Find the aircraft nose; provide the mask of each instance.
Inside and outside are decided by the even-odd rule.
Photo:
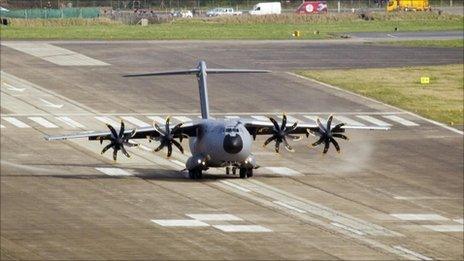
[[[236,154],[240,152],[242,150],[243,146],[243,141],[239,134],[232,136],[228,134],[228,135],[225,136],[223,143],[223,147],[226,152],[232,154]]]

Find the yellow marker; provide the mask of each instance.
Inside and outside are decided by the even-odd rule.
[[[429,84],[430,82],[430,78],[428,77],[421,77],[420,80],[421,80],[421,84]]]
[[[300,31],[294,31],[292,35],[295,37],[300,37]]]

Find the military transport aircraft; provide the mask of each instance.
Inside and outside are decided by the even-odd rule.
[[[244,119],[214,119],[210,117],[209,112],[207,84],[207,74],[250,73],[266,73],[270,71],[262,70],[228,69],[207,69],[205,61],[200,61],[197,67],[193,69],[128,75],[123,77],[133,77],[171,75],[195,74],[198,80],[201,110],[201,119],[188,122],[180,123],[173,127],[170,126],[170,120],[168,116],[163,127],[154,122],[152,127],[145,127],[134,129],[126,129],[123,121],[118,132],[108,123],[109,131],[100,131],[80,133],[72,135],[54,136],[47,136],[45,140],[62,140],[80,138],[87,138],[91,140],[97,140],[101,143],[106,140],[110,142],[101,150],[102,154],[112,147],[113,151],[113,158],[116,162],[118,152],[120,149],[125,156],[130,157],[124,146],[132,147],[138,145],[130,140],[137,139],[145,139],[158,141],[159,145],[154,149],[155,153],[166,147],[168,158],[172,153],[173,145],[178,148],[180,152],[185,153],[181,143],[184,138],[188,138],[190,150],[192,155],[185,164],[191,179],[197,179],[202,178],[202,171],[212,167],[225,167],[228,175],[231,167],[234,174],[238,168],[240,178],[252,177],[254,169],[259,168],[252,153],[252,141],[256,139],[256,135],[271,135],[264,143],[264,147],[274,141],[275,145],[275,150],[278,154],[281,143],[290,152],[294,151],[287,139],[295,141],[301,139],[298,135],[317,136],[318,140],[314,142],[312,146],[324,145],[323,153],[327,153],[331,143],[339,153],[340,147],[335,138],[348,139],[343,133],[348,129],[388,130],[388,127],[366,126],[348,126],[343,123],[332,126],[333,115],[329,117],[324,125],[318,118],[316,124],[299,124],[295,122],[291,126],[287,126],[287,118],[284,113],[280,126],[274,118],[269,118],[270,122]]]

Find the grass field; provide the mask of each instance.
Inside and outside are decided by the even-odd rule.
[[[435,47],[456,48],[463,48],[464,46],[464,40],[462,39],[454,39],[452,40],[422,40],[400,41],[389,41],[373,43],[373,44],[392,45],[397,46],[418,47]]]
[[[352,32],[381,32],[392,31],[397,26],[403,31],[460,30],[464,29],[462,16],[446,15],[438,15],[434,13],[373,14],[374,20],[370,21],[365,21],[355,14],[337,14],[304,16],[291,14],[276,16],[263,16],[223,17],[211,19],[182,19],[167,23],[155,24],[145,27],[121,24],[107,19],[86,20],[82,19],[28,20],[13,19],[11,25],[1,27],[0,34],[2,39],[102,39],[106,40],[117,39],[157,39],[161,40],[182,39],[197,39],[201,40],[208,39],[292,39],[291,33],[296,30],[300,31],[301,35],[300,39],[322,39],[339,38],[340,34]]]
[[[365,96],[373,98],[391,105],[396,106],[421,115],[428,118],[450,125],[463,125],[463,114],[464,78],[463,73],[464,67],[462,63],[458,65],[430,66],[424,67],[389,68],[367,69],[320,70],[302,71],[298,74],[305,76],[343,88]],[[421,84],[419,79],[423,76],[430,77],[430,84]]]

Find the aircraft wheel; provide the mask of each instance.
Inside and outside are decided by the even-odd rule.
[[[253,169],[251,168],[249,169],[247,169],[247,175],[246,173],[247,177],[253,177]]]
[[[199,169],[198,171],[197,169],[196,175],[196,179],[202,179],[203,175],[202,172],[203,171]]]
[[[247,178],[247,174],[248,172],[246,168],[240,168],[239,172],[240,178],[245,179]]]
[[[192,179],[201,179],[202,177],[202,170],[198,169],[191,169],[193,170],[189,170],[189,178]]]
[[[226,175],[230,175],[230,167],[226,167]]]
[[[232,171],[233,175],[236,175],[236,170],[237,168],[236,167],[232,167]]]

